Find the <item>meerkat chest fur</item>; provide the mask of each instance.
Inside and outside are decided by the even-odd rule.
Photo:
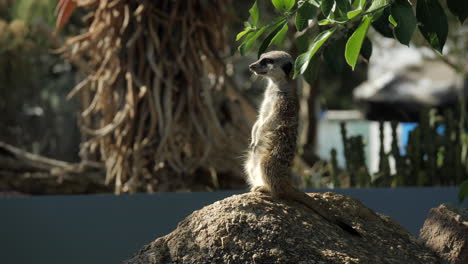
[[[296,147],[298,116],[298,105],[296,91],[290,81],[286,79],[278,81],[269,80],[265,91],[258,118],[253,128],[251,149],[249,150],[246,168],[250,185],[254,189],[260,186],[266,187],[271,186],[280,181],[291,181],[290,169],[295,153]]]
[[[298,105],[296,92],[290,81],[285,79],[275,82],[269,79],[264,95],[263,101],[260,108],[258,121],[258,126],[256,138],[258,138],[257,146],[259,150],[272,151],[276,148],[285,146],[289,146],[295,149],[296,145],[298,117]],[[283,155],[294,155],[294,153],[287,153],[283,151]]]

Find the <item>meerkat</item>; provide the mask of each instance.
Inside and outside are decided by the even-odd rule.
[[[269,194],[273,197],[298,201],[304,204],[325,219],[338,225],[347,232],[358,235],[357,231],[321,208],[315,200],[303,192],[295,188],[292,183],[292,176],[291,167],[295,155],[297,139],[299,102],[295,87],[290,77],[293,67],[293,59],[288,53],[280,51],[272,51],[261,55],[260,59],[249,66],[250,70],[255,74],[266,78],[268,82],[265,90],[258,117],[252,129],[251,140],[245,164],[245,170],[248,177],[248,182],[251,187],[251,191]]]

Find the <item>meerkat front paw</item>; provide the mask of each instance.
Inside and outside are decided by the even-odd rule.
[[[265,194],[271,193],[270,192],[266,186],[255,186],[251,188],[251,192],[259,192]]]

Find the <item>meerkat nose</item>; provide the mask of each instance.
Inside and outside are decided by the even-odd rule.
[[[256,73],[256,67],[255,63],[253,63],[249,65],[249,70],[254,73]]]

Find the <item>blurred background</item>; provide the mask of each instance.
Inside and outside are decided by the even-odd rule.
[[[248,17],[252,1],[114,1],[106,5],[99,5],[99,1],[80,1],[58,9],[62,19],[57,22],[58,1],[38,0],[0,0],[0,192],[2,196],[22,195],[191,191],[206,191],[246,188],[242,165],[252,126],[262,96],[264,81],[251,75],[247,66],[257,58],[254,52],[240,57],[235,39]],[[430,49],[420,34],[415,34],[409,48],[370,29],[368,36],[372,42],[371,59],[361,59],[353,72],[344,59],[333,55],[345,42],[336,41],[324,48],[317,81],[310,84],[297,79],[301,103],[300,140],[294,171],[299,186],[308,188],[430,186],[457,186],[468,178],[466,123],[467,26],[448,14],[450,29],[443,57]],[[284,42],[274,47],[298,55],[297,34],[288,32]],[[262,19],[273,19],[276,13],[269,1],[261,1]]]

